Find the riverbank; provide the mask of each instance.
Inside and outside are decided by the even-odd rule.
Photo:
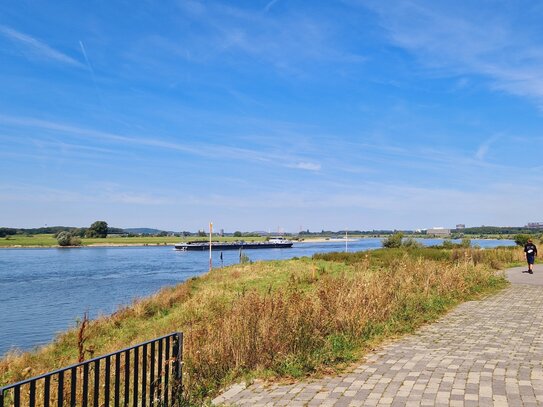
[[[207,241],[208,237],[201,237],[153,236],[136,236],[132,237],[118,237],[96,238],[81,238],[81,247],[118,247],[141,246],[172,246],[180,242],[195,241]],[[30,235],[26,236],[20,235],[10,236],[7,238],[0,238],[0,248],[33,248],[60,247],[52,234],[43,234],[41,235]],[[234,241],[242,239],[246,241],[264,241],[265,237],[214,237],[214,240],[225,241]]]
[[[190,241],[207,241],[208,238],[202,237],[157,237],[151,236],[147,237],[114,237],[102,239],[91,238],[93,239],[81,238],[81,246],[70,246],[73,247],[133,247],[156,246],[173,246],[178,243]],[[53,235],[36,235],[36,237],[27,236],[15,237],[11,237],[8,239],[0,239],[0,248],[41,248],[60,247]],[[306,238],[298,240],[293,240],[297,243],[330,243],[345,242],[345,239],[317,237],[318,238]],[[212,240],[224,242],[243,240],[248,242],[259,241],[265,241],[266,237],[217,237]],[[349,238],[346,242],[353,242],[361,238]]]
[[[504,286],[505,280],[495,275],[494,268],[521,260],[518,249],[469,250],[421,249],[408,250],[382,249],[369,252],[324,254],[296,260],[259,262],[218,269],[174,287],[169,287],[150,297],[137,301],[113,314],[92,321],[81,337],[75,329],[59,336],[54,342],[35,352],[20,355],[10,354],[0,362],[0,385],[33,376],[52,369],[71,364],[79,358],[78,348],[91,349],[94,355],[103,354],[174,331],[183,331],[185,335],[185,373],[186,397],[196,403],[213,394],[233,380],[243,377],[299,377],[342,367],[356,359],[376,341],[410,331],[420,324],[434,319],[458,302],[491,292]],[[83,345],[78,338],[84,337]]]
[[[92,238],[81,238],[81,246],[70,246],[70,248],[81,247],[134,247],[157,246],[174,246],[175,244],[190,241],[207,241],[208,237],[182,237],[168,236],[164,237],[148,236],[139,236],[135,237],[109,237],[104,239]],[[8,238],[0,238],[0,249],[42,248],[58,248],[60,247],[53,235],[36,235],[34,236],[11,236]],[[306,237],[299,239],[292,239],[296,243],[345,243],[346,238],[312,237]],[[248,242],[257,241],[265,241],[266,237],[214,237],[213,241],[218,241],[225,242],[243,240]],[[388,236],[385,235],[381,236],[351,236],[347,239],[347,243],[354,242],[364,239],[384,239]],[[490,236],[484,239],[474,239],[477,240],[496,240]],[[428,237],[418,237],[418,239],[436,239]]]

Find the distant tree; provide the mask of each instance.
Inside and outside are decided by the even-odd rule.
[[[524,246],[531,237],[530,235],[524,234],[516,234],[514,238],[515,243],[519,246]]]
[[[404,234],[400,232],[396,232],[387,238],[382,241],[382,244],[384,248],[398,248],[402,246],[402,241]]]
[[[118,235],[125,234],[125,230],[121,228],[109,227],[108,225],[108,229],[107,233],[110,234],[116,234]]]
[[[17,230],[15,229],[10,228],[0,227],[0,238],[6,237],[11,235],[15,235],[17,232]]]
[[[103,221],[96,221],[88,228],[85,235],[86,237],[95,238],[106,238],[108,233],[108,226],[107,222]]]
[[[66,231],[63,231],[58,233],[57,237],[57,241],[60,247],[61,246],[79,246],[81,243],[81,239],[80,241],[79,237],[75,236],[70,232]]]
[[[81,238],[85,237],[87,230],[87,228],[76,228],[71,231],[71,233],[75,236],[77,236]]]
[[[233,235],[235,237],[242,237],[242,232],[240,231],[235,231]]]

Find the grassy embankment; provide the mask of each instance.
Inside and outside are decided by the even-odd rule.
[[[390,249],[368,252],[323,254],[308,258],[239,265],[217,270],[173,287],[167,288],[148,298],[142,299],[110,316],[93,321],[86,332],[88,338],[83,346],[99,355],[173,331],[183,331],[185,335],[184,354],[185,358],[184,377],[186,399],[196,406],[232,381],[254,377],[282,378],[298,378],[310,374],[334,371],[360,358],[367,349],[383,339],[410,332],[422,323],[434,320],[457,303],[494,292],[507,284],[504,278],[496,273],[497,269],[524,260],[519,249],[410,249]],[[51,344],[33,353],[7,355],[0,363],[0,384],[17,381],[77,361],[77,331],[73,330],[60,336]]]
[[[164,237],[152,236],[137,236],[133,237],[119,237],[97,238],[82,238],[81,241],[82,246],[101,245],[162,245],[173,244],[181,242],[201,240],[205,241],[209,238],[203,237],[176,237],[168,236]],[[54,247],[58,245],[57,241],[52,234],[40,234],[38,235],[14,235],[7,238],[0,238],[0,247]],[[254,237],[245,237],[241,238],[227,237],[214,237],[213,240],[230,241],[242,240],[249,241],[261,241],[266,238]]]

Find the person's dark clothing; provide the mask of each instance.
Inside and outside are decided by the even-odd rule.
[[[528,264],[534,264],[535,258],[537,254],[537,247],[532,243],[527,243],[524,247],[524,251],[526,254],[526,256]]]

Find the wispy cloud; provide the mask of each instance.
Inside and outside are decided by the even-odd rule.
[[[0,25],[0,34],[21,46],[27,51],[38,57],[72,66],[81,68],[83,65],[79,61],[53,48],[47,44],[29,35],[22,33],[4,25]]]
[[[181,18],[190,20],[189,27],[196,24],[200,27],[197,34],[189,30],[181,30],[176,37],[167,37],[153,34],[136,42],[127,52],[130,58],[146,65],[160,65],[160,70],[168,69],[168,64],[156,60],[155,53],[150,55],[149,49],[161,50],[172,58],[181,58],[189,63],[210,64],[220,60],[227,65],[239,67],[247,63],[252,64],[256,63],[273,69],[281,74],[301,78],[310,76],[311,64],[340,64],[351,67],[367,61],[366,55],[359,55],[341,41],[345,34],[340,26],[321,18],[318,12],[306,13],[288,11],[276,16],[269,12],[278,0],[273,0],[268,2],[263,12],[252,7],[240,7],[230,2],[213,2],[195,6],[193,2],[180,2]]]
[[[307,162],[300,162],[291,166],[292,168],[296,168],[305,170],[314,171],[319,171],[321,168],[321,164],[317,163]]]
[[[171,197],[167,197],[162,195],[145,193],[137,191],[131,191],[123,190],[120,186],[113,184],[98,184],[85,186],[85,192],[81,192],[68,189],[46,187],[38,185],[26,184],[4,184],[1,189],[0,196],[0,202],[30,202],[53,203],[77,203],[82,204],[110,202],[117,204],[140,205],[161,205],[170,204],[174,202]]]
[[[383,2],[377,1],[364,1],[360,3],[376,12],[391,41],[417,55],[423,65],[434,70],[435,74],[450,75],[466,74],[482,75],[490,80],[493,89],[536,99],[538,105],[543,105],[543,78],[540,73],[543,62],[543,47],[540,42],[533,39],[539,38],[535,27],[515,18],[516,2],[502,2],[499,7],[480,8],[478,5],[458,7],[455,2],[424,2],[415,0],[410,2],[402,1]],[[524,10],[539,15],[541,11],[534,3],[533,10]]]
[[[483,142],[479,147],[476,152],[475,157],[477,160],[484,160],[492,144],[498,140],[500,136],[496,136],[488,139]]]
[[[193,142],[187,143],[165,140],[157,137],[131,136],[91,129],[74,125],[32,118],[0,115],[0,124],[25,128],[35,128],[47,131],[60,133],[67,136],[112,142],[129,148],[140,147],[148,147],[171,151],[179,152],[205,158],[222,160],[226,157],[250,162],[263,163],[273,166],[281,166],[287,168],[295,168],[314,171],[320,169],[320,165],[306,161],[297,154],[290,154],[283,151],[268,151],[210,143]]]
[[[266,12],[269,12],[270,10],[279,0],[272,0],[266,4],[265,9]]]

